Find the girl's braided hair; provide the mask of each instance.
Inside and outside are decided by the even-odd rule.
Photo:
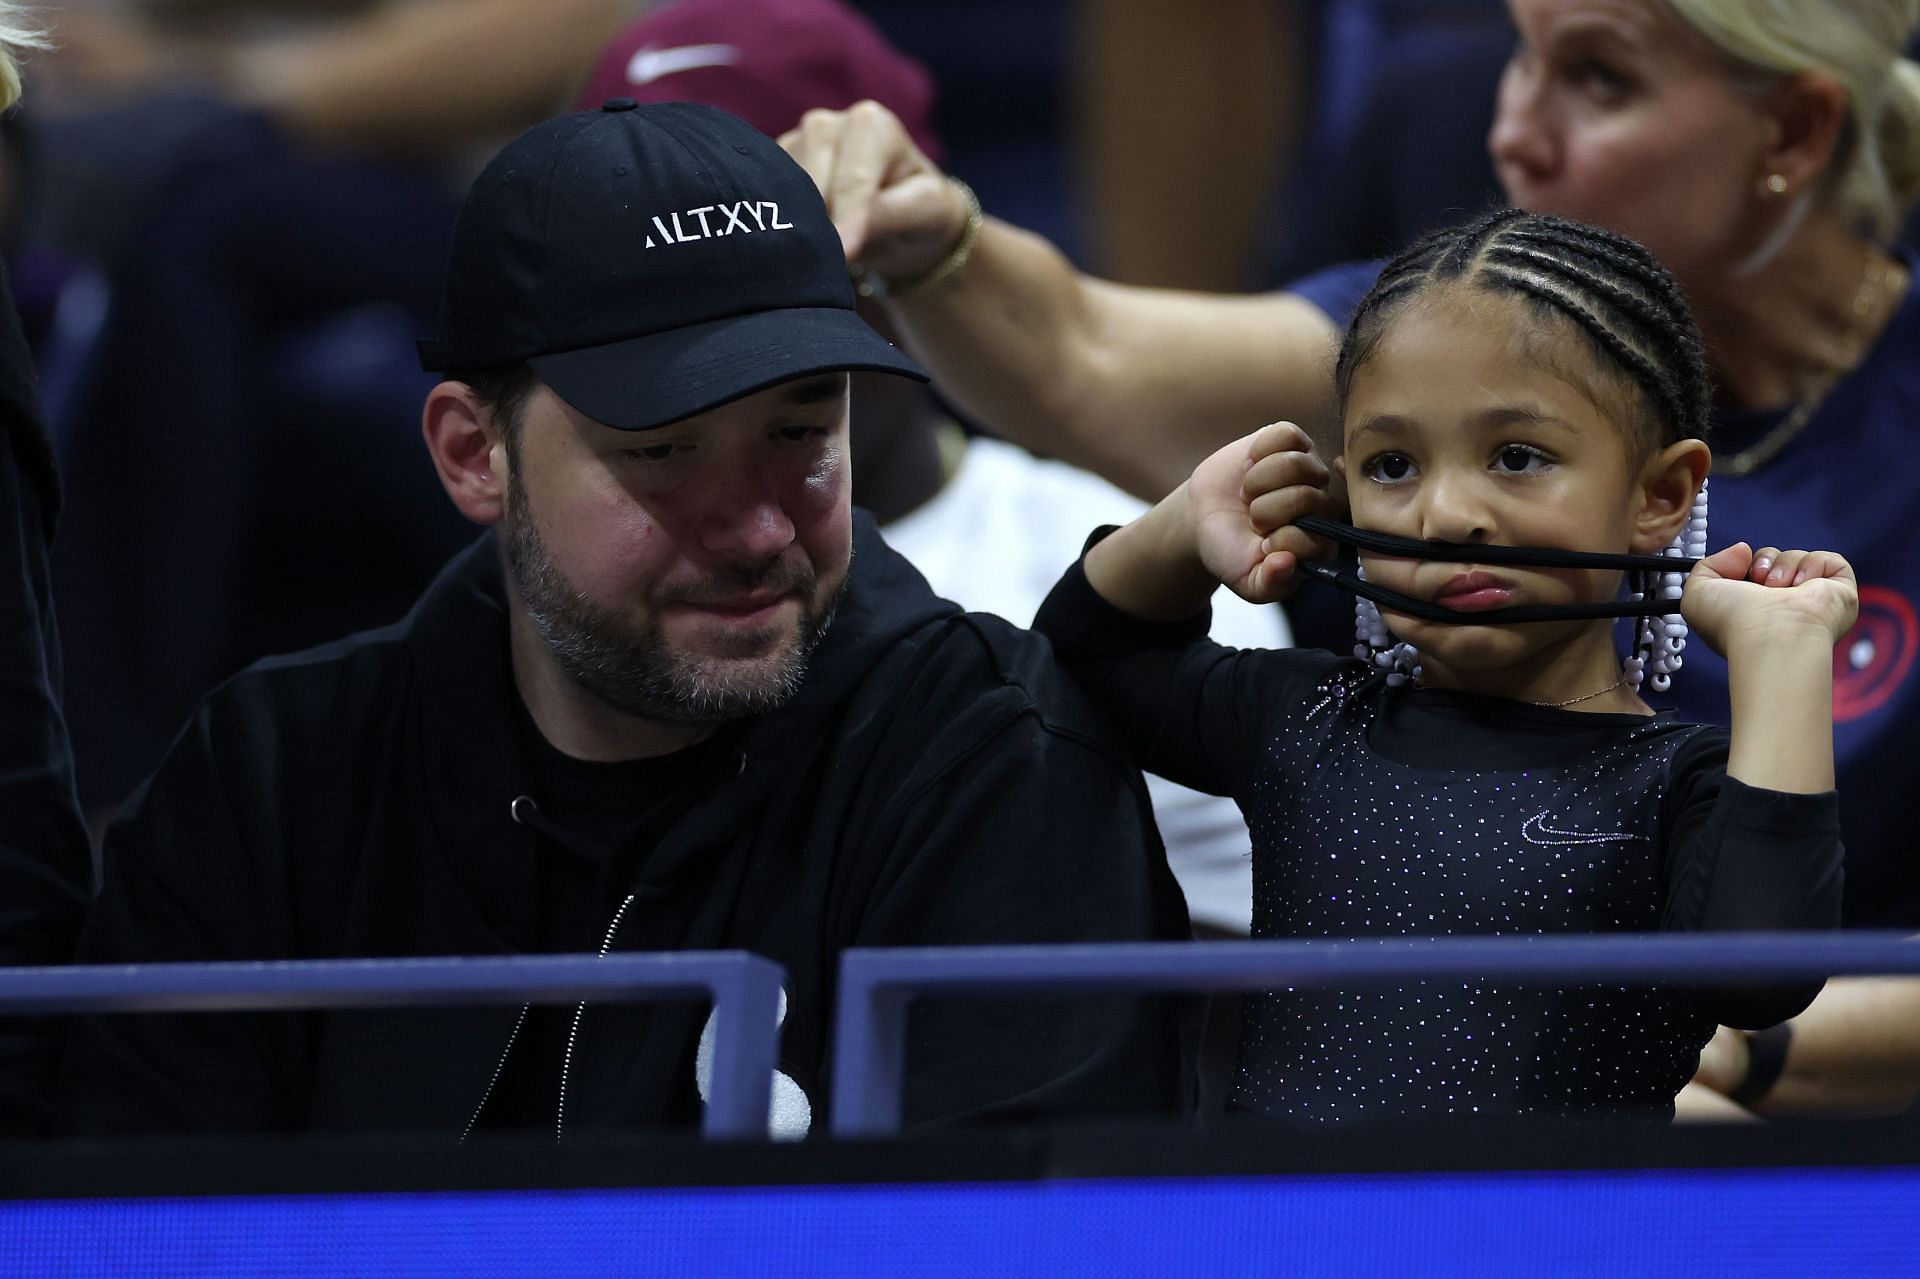
[[[1341,348],[1335,376],[1343,416],[1354,376],[1376,348],[1390,319],[1404,304],[1434,285],[1464,280],[1484,290],[1521,297],[1538,313],[1568,322],[1585,337],[1604,366],[1622,372],[1641,392],[1656,430],[1641,433],[1645,442],[1659,446],[1690,438],[1705,439],[1709,426],[1710,394],[1701,336],[1679,285],[1645,248],[1624,236],[1556,217],[1507,208],[1460,226],[1431,233],[1389,263],[1354,314]]]

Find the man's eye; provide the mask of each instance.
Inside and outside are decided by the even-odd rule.
[[[1385,453],[1368,460],[1363,466],[1363,473],[1378,483],[1397,483],[1411,476],[1413,469],[1411,459],[1400,453]]]
[[[827,433],[826,428],[817,426],[788,426],[778,428],[778,434],[787,441],[798,442],[824,437]]]
[[[657,463],[670,460],[674,456],[678,446],[669,443],[622,450],[626,455],[637,460]]]
[[[1550,463],[1550,459],[1539,450],[1523,445],[1507,445],[1500,450],[1495,459],[1495,469],[1507,474],[1522,474],[1543,469]]]

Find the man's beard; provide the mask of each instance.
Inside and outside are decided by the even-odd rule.
[[[682,655],[668,644],[655,621],[638,623],[588,601],[565,576],[538,532],[516,467],[510,474],[506,526],[508,563],[524,604],[557,664],[571,679],[607,705],[637,717],[673,724],[718,724],[763,713],[781,706],[801,688],[810,656],[828,631],[839,593],[815,607],[817,583],[812,569],[779,561],[725,566],[695,590],[679,592],[650,604],[700,603],[769,590],[790,594],[802,604],[796,633],[782,640],[778,649],[757,660],[747,660],[766,647],[758,635],[739,659]]]

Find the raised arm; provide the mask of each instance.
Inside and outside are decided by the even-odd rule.
[[[1148,621],[1180,621],[1201,612],[1222,583],[1252,603],[1271,603],[1292,592],[1299,557],[1326,550],[1290,525],[1301,515],[1326,511],[1330,475],[1301,427],[1279,422],[1217,450],[1156,507],[1090,549],[1084,559],[1088,581],[1105,601],[1129,615]]]
[[[1290,526],[1299,515],[1326,509],[1326,468],[1307,450],[1304,433],[1291,424],[1276,424],[1218,451],[1154,509],[1100,541],[1065,575],[1039,610],[1033,627],[1049,638],[1061,662],[1111,718],[1140,766],[1191,788],[1225,796],[1242,792],[1259,737],[1322,666],[1326,655],[1236,651],[1207,640],[1207,602],[1223,581],[1253,603],[1270,602],[1291,591],[1299,556],[1325,550]]]
[[[58,21],[59,54],[47,61],[65,92],[81,102],[107,95],[150,93],[156,84],[184,81],[263,111],[296,135],[315,142],[392,152],[435,154],[493,133],[517,130],[559,109],[582,80],[596,53],[635,12],[630,0],[415,0],[381,4],[322,28],[257,38],[175,36],[112,11],[67,7]]]
[[[1831,674],[1833,644],[1850,626],[1858,605],[1853,575],[1843,558],[1829,553],[1759,551],[1741,542],[1702,561],[1687,583],[1682,608],[1687,621],[1730,663],[1733,718],[1723,769],[1688,769],[1680,781],[1668,854],[1668,889],[1663,928],[1722,931],[1835,928],[1839,925],[1842,874],[1832,749]],[[1765,1027],[1802,1012],[1820,991],[1818,981],[1736,989],[1710,984],[1696,990],[1701,1010],[1724,1024],[1749,1028]]]
[[[1704,560],[1689,579],[1683,601],[1684,617],[1728,662],[1732,709],[1728,776],[1753,787],[1795,795],[1833,791],[1832,652],[1857,615],[1858,595],[1853,571],[1843,558],[1832,553],[1764,548],[1756,552],[1742,542]]]
[[[967,234],[969,206],[961,191],[916,148],[896,118],[870,101],[841,112],[815,111],[781,141],[813,175],[843,236],[850,262],[889,283],[888,309],[915,353],[968,414],[1019,444],[1075,462],[1152,501],[1172,491],[1211,451],[1278,417],[1301,422],[1317,435],[1330,423],[1335,326],[1316,306],[1289,293],[1236,297],[1121,286],[1082,275],[1046,240],[989,217],[958,270],[942,269]]]

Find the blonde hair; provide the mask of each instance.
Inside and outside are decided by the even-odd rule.
[[[0,0],[0,111],[11,107],[20,99],[22,89],[17,57],[25,50],[50,48],[50,44],[44,31],[29,24],[21,6]]]
[[[1734,59],[1780,76],[1808,72],[1832,79],[1847,91],[1851,126],[1843,150],[1836,154],[1830,189],[1841,213],[1878,241],[1889,242],[1907,208],[1920,196],[1920,64],[1901,55],[1920,24],[1920,0],[1667,0],[1677,14]]]

